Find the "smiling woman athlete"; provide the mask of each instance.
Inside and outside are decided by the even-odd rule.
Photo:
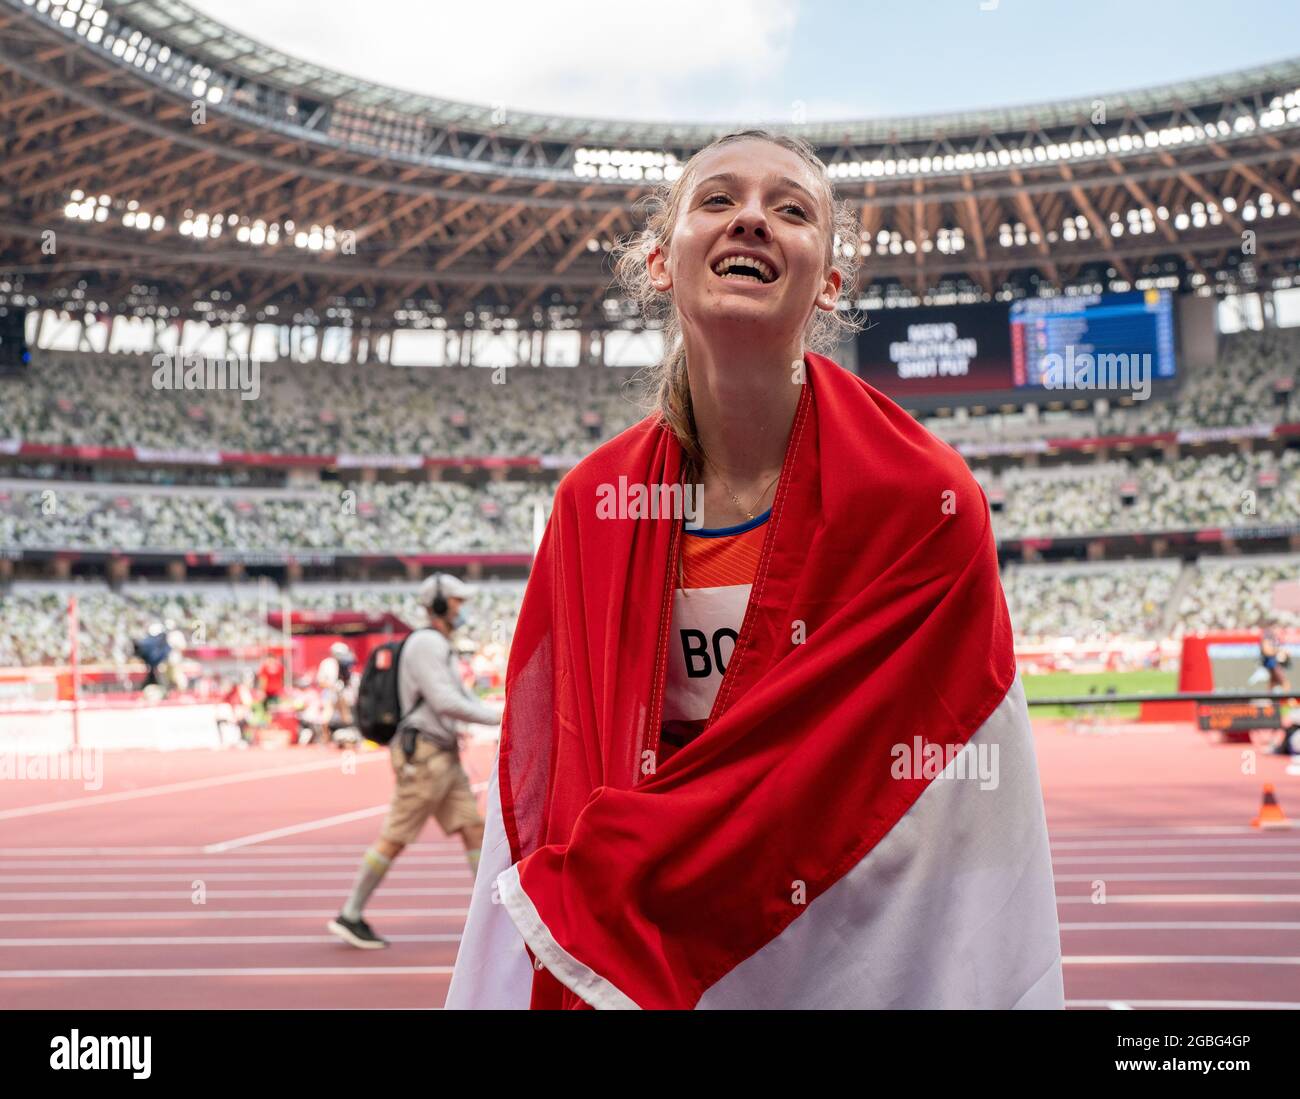
[[[482,860],[447,1007],[989,1007],[1062,1007],[1060,940],[1040,786],[985,498],[959,456],[890,401],[823,355],[846,330],[839,294],[850,286],[856,221],[836,203],[825,167],[805,142],[759,130],[724,136],[698,152],[653,204],[644,230],[620,251],[622,283],[666,333],[654,412],[585,458],[563,480],[530,578],[510,655],[502,743],[491,783]],[[633,486],[633,507],[602,508],[614,484]],[[685,508],[683,486],[701,486],[702,512]]]

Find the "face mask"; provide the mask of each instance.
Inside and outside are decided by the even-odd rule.
[[[463,627],[467,622],[466,614],[462,611],[459,611],[454,620],[450,621],[450,627],[453,629],[457,629]]]

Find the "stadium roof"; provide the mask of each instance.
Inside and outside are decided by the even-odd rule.
[[[355,105],[419,116],[434,123],[533,138],[649,148],[705,144],[720,132],[743,128],[742,124],[651,122],[498,111],[491,106],[430,97],[365,80],[299,59],[226,26],[181,0],[111,0],[104,5],[141,30],[177,44],[215,70],[239,73],[325,103],[342,100]],[[819,145],[848,141],[865,143],[925,139],[941,133],[953,138],[989,131],[999,132],[1068,125],[1092,113],[1099,98],[1113,109],[1149,113],[1214,102],[1263,87],[1286,84],[1300,87],[1300,58],[1274,64],[1150,88],[1142,88],[1077,99],[968,111],[794,125],[783,123],[780,127]]]
[[[610,294],[607,255],[615,240],[638,227],[634,201],[674,174],[699,145],[736,125],[678,125],[531,115],[413,95],[308,64],[237,33],[177,0],[0,0],[0,132],[8,134],[0,169],[0,301],[156,317],[354,326],[619,326],[635,323],[627,305]],[[1158,285],[1206,291],[1296,277],[1300,238],[1300,65],[1299,59],[1209,79],[1115,95],[981,112],[780,127],[812,140],[860,221],[859,239],[838,242],[864,258],[863,300],[979,299],[1036,292],[1040,286]]]

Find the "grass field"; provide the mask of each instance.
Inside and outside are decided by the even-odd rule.
[[[1023,676],[1026,699],[1072,696],[1103,695],[1112,690],[1117,694],[1169,692],[1177,689],[1177,673],[1173,671],[1142,671],[1105,673],[1057,673]],[[1035,706],[1030,709],[1031,717],[1074,717],[1085,709],[1101,715],[1128,718],[1138,717],[1139,703],[1130,703],[1101,707],[1077,707]]]

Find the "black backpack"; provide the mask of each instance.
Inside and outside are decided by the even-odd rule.
[[[390,743],[402,722],[421,702],[419,695],[407,713],[401,713],[400,704],[398,668],[404,644],[417,630],[402,639],[378,646],[371,651],[359,684],[356,709],[357,727],[366,739],[381,745]]]

